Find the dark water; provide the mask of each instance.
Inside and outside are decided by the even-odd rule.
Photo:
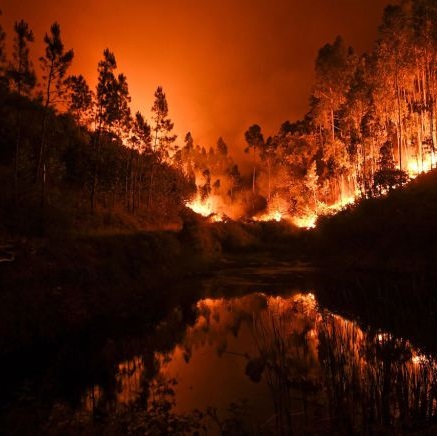
[[[202,434],[399,434],[410,432],[434,434],[437,415],[437,360],[430,348],[420,348],[410,337],[392,333],[409,329],[405,319],[413,325],[414,312],[390,303],[398,298],[401,289],[391,286],[393,296],[383,303],[386,286],[377,289],[376,300],[368,293],[370,311],[381,312],[392,332],[377,321],[350,309],[335,310],[337,301],[346,302],[350,295],[339,289],[291,289],[278,284],[278,294],[272,281],[235,283],[231,277],[190,285],[204,287],[205,296],[186,308],[169,308],[167,316],[156,324],[110,337],[98,332],[90,332],[88,337],[68,343],[51,356],[42,368],[29,376],[23,373],[2,403],[2,424],[5,434],[176,434],[197,432]],[[274,276],[274,283],[283,283],[279,269]],[[364,297],[353,291],[355,305]],[[384,304],[392,308],[392,321]],[[93,335],[101,337],[97,342],[92,339]],[[421,339],[413,328],[418,343]],[[401,319],[401,326],[397,326],[396,319]],[[430,343],[426,333],[424,343]]]

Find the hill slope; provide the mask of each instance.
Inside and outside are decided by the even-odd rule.
[[[432,269],[437,262],[437,169],[418,177],[402,188],[389,193],[386,197],[362,200],[357,206],[346,209],[336,215],[320,219],[316,228],[309,234],[307,249],[309,256],[328,264],[340,267],[357,267],[386,270]]]

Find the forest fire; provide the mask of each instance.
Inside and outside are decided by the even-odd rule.
[[[36,148],[32,142],[35,134],[24,135],[20,125],[12,126],[7,137],[17,139],[9,144],[10,167],[14,174],[9,191],[18,198],[18,193],[35,192],[31,180],[43,187],[41,203],[49,203],[59,198],[58,190],[75,180],[71,187],[80,199],[87,190],[90,208],[121,209],[145,222],[163,219],[179,221],[178,213],[184,205],[212,221],[241,220],[287,222],[305,228],[314,228],[318,216],[335,213],[360,198],[383,196],[420,174],[436,167],[436,109],[428,102],[437,100],[434,78],[427,72],[436,71],[430,46],[423,47],[423,41],[431,41],[427,26],[422,37],[415,39],[410,24],[421,18],[421,11],[406,7],[408,0],[398,7],[406,21],[398,28],[394,26],[393,11],[388,11],[379,30],[378,48],[369,56],[359,57],[340,37],[322,47],[318,53],[315,65],[315,79],[308,112],[303,119],[292,122],[285,120],[271,136],[265,137],[261,125],[253,124],[244,132],[246,158],[235,159],[237,144],[228,145],[222,137],[208,147],[196,143],[190,131],[181,138],[175,134],[166,95],[161,85],[156,89],[149,123],[141,112],[131,113],[131,99],[126,76],[118,72],[115,54],[107,48],[97,66],[97,88],[93,92],[83,75],[67,76],[74,54],[73,49],[60,54],[58,61],[62,66],[63,76],[39,84],[40,88],[48,90],[44,103],[38,110],[43,120],[48,116],[47,108],[64,110],[76,126],[88,133],[75,138],[75,142],[56,147],[48,140],[57,132],[53,142],[76,135],[67,129],[63,133],[54,129],[56,117],[38,127],[42,139]],[[29,68],[22,70],[23,66],[30,66],[28,41],[22,40],[24,51],[15,46],[3,101],[14,102],[6,95],[27,91],[21,95],[26,99],[37,93],[35,72]],[[52,36],[44,43],[63,47],[59,24],[55,22],[50,31]],[[65,104],[59,109],[53,97],[55,88],[65,95]],[[50,59],[41,62],[42,78],[49,76]],[[15,31],[20,39],[30,28],[24,21]],[[32,123],[27,109],[20,110],[18,119],[23,116],[23,125]],[[13,103],[4,112],[11,113],[17,110]],[[89,171],[84,163],[90,159]]]
[[[279,210],[274,210],[268,213],[265,213],[261,215],[252,218],[256,221],[274,221],[279,222],[284,219],[285,215]]]
[[[416,178],[419,174],[428,172],[432,169],[437,167],[437,159],[435,154],[430,154],[426,156],[422,156],[420,160],[415,156],[411,156],[408,161],[407,166],[407,172],[410,179]]]
[[[219,214],[214,206],[212,199],[208,199],[203,202],[201,198],[196,198],[196,199],[186,203],[186,207],[190,208],[192,210],[196,213],[210,219],[210,220],[214,222],[218,222],[222,221],[222,216]]]

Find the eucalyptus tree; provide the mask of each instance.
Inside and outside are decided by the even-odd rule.
[[[256,159],[257,155],[264,145],[264,138],[260,126],[254,123],[245,133],[245,139],[248,145],[245,149],[245,153],[252,153],[252,164],[253,168],[252,175],[252,192],[253,196],[255,195],[256,181]]]
[[[414,72],[414,86],[412,86],[412,106],[414,115],[419,116],[415,124],[415,128],[417,132],[417,158],[419,165],[423,171],[424,154],[428,151],[435,152],[436,142],[436,123],[435,116],[436,112],[437,86],[437,5],[435,1],[431,0],[409,0],[410,5],[411,17],[410,21],[412,29],[411,36],[412,40],[411,43],[410,58],[414,60],[413,68]],[[426,124],[424,117],[427,115],[428,127],[427,131],[423,130]],[[424,149],[428,144],[431,150]]]
[[[410,27],[407,12],[402,4],[387,6],[384,11],[382,23],[379,28],[379,38],[376,50],[377,64],[376,75],[375,77],[377,84],[375,96],[380,101],[379,104],[382,110],[386,112],[386,118],[396,126],[397,153],[399,169],[403,170],[403,155],[405,155],[405,136],[404,127],[405,119],[408,115],[408,107],[404,95],[405,95],[407,66],[409,59],[407,58]]]
[[[23,96],[29,97],[36,84],[36,76],[29,55],[29,44],[34,42],[34,35],[28,24],[23,20],[14,23],[14,33],[12,60],[9,64],[7,71],[7,76],[9,80],[11,90],[15,91],[18,97],[16,108],[16,133],[15,150],[14,173],[14,202],[17,203],[18,197],[18,175],[20,167],[22,113],[21,106],[22,102],[21,100]]]
[[[191,132],[187,132],[184,138],[184,146],[176,152],[173,160],[177,167],[181,169],[185,176],[192,180],[195,180],[195,176],[194,169],[196,162],[196,154],[194,144],[194,140]]]
[[[267,169],[268,184],[267,193],[267,199],[270,204],[271,201],[272,185],[271,181],[272,177],[272,168],[273,170],[277,159],[277,150],[279,145],[279,141],[277,137],[268,137],[266,141],[262,145],[260,151],[260,156],[261,160],[265,165]]]
[[[319,50],[315,65],[316,79],[314,90],[316,117],[317,123],[329,132],[329,141],[333,144],[336,138],[336,113],[344,102],[354,73],[356,58],[352,48],[346,46],[342,37],[337,37],[333,44],[327,44]]]
[[[55,21],[50,28],[50,33],[46,33],[44,38],[45,48],[45,55],[40,58],[40,63],[43,74],[43,83],[44,87],[43,98],[43,115],[37,164],[36,173],[36,180],[41,180],[42,184],[42,202],[45,203],[46,167],[46,142],[47,124],[49,112],[56,104],[60,103],[60,100],[63,96],[65,89],[65,77],[74,57],[74,53],[72,49],[66,51],[62,42],[60,25]]]
[[[320,49],[316,61],[316,82],[314,88],[311,112],[314,122],[320,129],[322,139],[321,143],[323,159],[330,174],[332,191],[335,197],[342,196],[343,178],[348,169],[347,151],[339,127],[339,121],[340,109],[346,100],[346,96],[350,87],[356,66],[357,58],[351,47],[347,47],[341,37],[337,37],[333,44],[327,44]]]
[[[228,194],[231,200],[234,200],[235,192],[240,186],[241,184],[241,175],[237,164],[231,164],[226,170],[226,175],[230,182],[230,186]]]
[[[348,174],[352,181],[355,189],[359,188],[364,197],[368,191],[375,169],[375,143],[372,139],[372,135],[366,135],[362,125],[369,119],[370,110],[373,104],[372,99],[373,88],[372,83],[374,79],[371,77],[373,70],[371,57],[367,55],[363,55],[359,60],[344,103],[341,109],[340,126],[343,140],[346,145],[347,152],[349,159],[349,169]]]

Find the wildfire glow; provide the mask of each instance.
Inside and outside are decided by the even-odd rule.
[[[293,222],[297,227],[310,229],[315,227],[315,224],[317,219],[317,215],[315,213],[309,215],[300,217],[296,217],[292,220]]]
[[[198,195],[193,201],[186,203],[186,206],[195,212],[203,216],[209,218],[213,222],[218,222],[223,221],[224,214],[219,212],[218,202],[212,196],[207,199],[203,201]]]
[[[243,376],[247,363],[253,355],[242,351],[251,350],[268,360],[262,375],[262,382],[270,384],[269,369],[273,369],[275,374],[290,376],[289,380],[296,372],[296,365],[306,364],[305,379],[322,386],[326,372],[325,360],[320,355],[320,340],[329,341],[330,363],[329,368],[333,368],[332,379],[339,374],[345,382],[353,381],[360,395],[368,395],[370,385],[376,388],[372,395],[381,393],[384,380],[381,376],[386,356],[393,356],[393,350],[402,350],[402,360],[391,366],[394,380],[398,380],[395,371],[399,371],[405,381],[412,404],[422,398],[427,402],[433,393],[436,364],[432,357],[424,355],[408,341],[381,330],[374,336],[363,331],[357,323],[320,307],[314,293],[297,293],[287,297],[257,293],[234,298],[206,298],[197,302],[196,308],[197,316],[194,323],[186,326],[184,335],[171,351],[153,351],[154,367],[158,372],[145,384],[149,376],[144,360],[144,356],[138,355],[119,363],[115,377],[116,393],[114,398],[117,405],[126,406],[141,398],[146,384],[148,391],[148,407],[167,396],[169,400],[174,400],[174,411],[184,411],[188,401],[190,410],[199,406],[212,391],[221,389],[223,380],[219,377],[232,367]],[[98,384],[88,389],[82,401],[84,410],[91,412],[102,406],[106,398],[111,398]],[[206,379],[209,387],[205,395],[199,386],[204,386]],[[287,363],[278,365],[278,359]],[[411,355],[405,360],[404,355]],[[168,326],[172,323],[163,322]]]
[[[257,221],[265,221],[263,222],[273,221],[280,222],[283,218],[283,214],[278,210],[267,213],[254,217],[254,220]]]
[[[304,210],[294,213],[289,213],[289,205],[286,200],[277,194],[273,194],[266,209],[251,217],[255,221],[267,222],[272,221],[279,222],[283,221],[288,222],[298,227],[309,229],[316,227],[317,218],[322,215],[331,215],[336,213],[348,206],[354,204],[362,194],[354,183],[350,184],[343,182],[340,192],[340,198],[331,204],[323,202],[319,196],[315,193],[313,205],[305,207]],[[222,221],[228,217],[237,220],[244,216],[251,215],[246,200],[246,204],[236,206],[236,203],[217,195],[212,194],[203,200],[199,194],[191,201],[186,203],[186,206],[195,212],[207,218],[212,222],[217,222]],[[426,172],[437,166],[437,158],[433,155],[428,155],[419,160],[415,157],[410,157],[407,162],[407,174],[411,180],[421,173]]]
[[[431,154],[420,160],[416,158],[410,158],[408,162],[406,171],[409,177],[413,179],[421,173],[427,172],[431,170],[432,168],[436,168],[437,160],[435,155]]]

